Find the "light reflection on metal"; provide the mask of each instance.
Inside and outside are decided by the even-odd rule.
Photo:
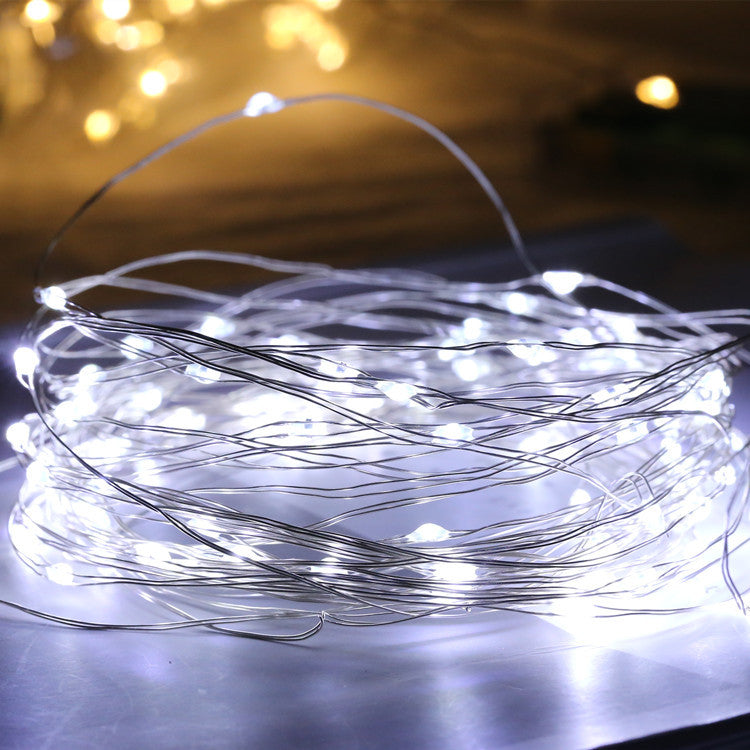
[[[635,88],[636,97],[643,103],[661,109],[673,109],[679,102],[679,91],[674,81],[669,77],[662,75],[655,75],[639,81]]]

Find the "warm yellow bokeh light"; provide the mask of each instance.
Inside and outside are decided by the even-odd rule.
[[[30,0],[25,5],[23,13],[25,20],[33,24],[38,24],[54,22],[61,16],[61,8],[55,3],[44,0]]]
[[[131,8],[131,4],[130,0],[100,0],[100,4],[99,6],[102,14],[106,17],[112,20],[120,20],[126,17],[130,12]]]
[[[173,15],[184,15],[191,12],[194,8],[197,0],[165,0],[166,10]]]
[[[96,40],[105,45],[110,45],[115,43],[120,27],[118,23],[109,19],[97,19],[94,23],[92,27]]]
[[[35,42],[41,47],[49,47],[55,42],[56,36],[54,25],[51,23],[38,23],[33,25],[31,30]]]
[[[154,46],[162,41],[164,36],[164,27],[156,21],[150,20],[143,20],[132,24],[120,26],[116,31],[115,40],[117,46],[124,51],[129,51],[141,48],[145,48]]]
[[[167,79],[163,72],[155,69],[150,69],[143,72],[140,77],[139,82],[140,89],[145,95],[153,98],[162,96],[166,91],[168,84]]]
[[[163,60],[156,65],[156,70],[163,74],[168,84],[174,84],[182,78],[185,72],[184,67],[180,61],[173,58],[168,58]]]
[[[296,38],[294,31],[283,26],[279,25],[269,25],[265,32],[265,40],[269,47],[273,49],[282,50],[289,49],[294,45]]]
[[[84,131],[87,137],[93,142],[102,142],[110,139],[119,131],[120,123],[118,116],[114,113],[108,110],[93,110],[87,117],[84,124]]]
[[[140,34],[135,25],[124,25],[118,27],[115,33],[115,43],[118,48],[124,51],[129,51],[137,49],[140,45]]]
[[[340,5],[341,0],[313,0],[313,3],[320,9],[324,11],[328,11],[332,10],[336,8]]]
[[[289,49],[298,41],[304,44],[314,54],[318,64],[323,70],[330,71],[339,69],[344,63],[347,57],[347,46],[336,26],[326,21],[317,9],[301,3],[271,4],[265,10],[263,17],[265,25],[265,41],[273,49]],[[320,9],[336,7],[326,0],[321,0],[322,5],[316,0],[315,3]]]
[[[341,68],[346,59],[346,50],[342,43],[336,39],[331,39],[323,43],[320,47],[316,56],[319,66],[326,71],[333,71]]]
[[[670,109],[676,106],[679,101],[679,93],[676,84],[671,78],[661,75],[656,75],[642,80],[636,85],[635,92],[638,99],[645,104],[659,108],[666,109]]]

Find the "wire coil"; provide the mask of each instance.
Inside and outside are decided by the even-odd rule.
[[[155,629],[201,625],[237,634],[283,639],[307,637],[324,623],[370,625],[473,609],[562,613],[572,606],[595,615],[680,611],[733,597],[741,608],[747,584],[730,569],[731,557],[747,540],[748,440],[731,425],[730,374],[746,360],[745,341],[715,329],[749,324],[748,310],[682,314],[644,295],[576,271],[535,271],[510,221],[511,236],[533,275],[505,284],[455,282],[413,271],[354,271],[209,251],[189,251],[138,261],[110,272],[39,289],[40,309],[15,357],[19,377],[30,390],[38,411],[8,429],[8,438],[25,464],[27,478],[10,520],[10,537],[24,563],[58,584],[125,584],[168,615],[168,619],[116,627]],[[259,267],[283,276],[271,284],[238,293],[217,293],[149,279],[149,269],[194,260]],[[153,306],[95,313],[77,300],[96,286],[136,290],[158,298]],[[576,301],[594,292],[625,301],[633,313],[603,311]],[[277,112],[288,102],[257,94],[239,114],[250,117]],[[111,181],[77,212],[49,248],[79,216],[132,168]],[[87,627],[112,626],[68,619],[14,605],[60,622]],[[466,165],[472,161],[441,132],[439,138]]]

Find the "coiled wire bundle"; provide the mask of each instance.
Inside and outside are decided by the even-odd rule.
[[[26,467],[26,481],[10,519],[10,537],[23,562],[59,585],[125,584],[167,614],[166,619],[113,624],[74,620],[13,604],[51,619],[85,627],[165,628],[202,625],[237,634],[282,639],[306,638],[326,623],[368,625],[476,609],[601,615],[680,611],[733,597],[741,608],[747,583],[731,569],[731,558],[747,540],[748,440],[731,425],[730,374],[746,360],[745,342],[714,327],[749,325],[749,311],[682,314],[640,293],[574,271],[549,271],[505,284],[456,282],[415,271],[355,271],[209,251],[188,251],[135,262],[107,273],[37,290],[41,306],[16,357],[17,373],[32,394],[38,412],[11,426],[7,435]],[[262,287],[231,293],[199,290],[148,278],[154,267],[193,261],[260,267],[283,277]],[[79,296],[96,287],[126,288],[155,296],[153,306],[96,313],[76,302]],[[258,94],[235,116],[268,114],[296,102]],[[576,301],[592,292],[611,295],[634,311],[628,314],[598,309]],[[473,162],[439,131],[441,140],[467,165],[491,198],[497,195]],[[497,197],[517,247],[520,240]],[[71,224],[117,177],[74,215]]]

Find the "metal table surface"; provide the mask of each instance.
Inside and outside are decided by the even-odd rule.
[[[459,618],[359,629],[326,626],[316,638],[292,645],[237,639],[197,630],[156,634],[66,629],[2,610],[0,617],[0,748],[217,748],[262,747],[345,748],[584,748],[624,741],[680,727],[710,723],[750,712],[750,627],[746,618],[729,609],[680,618],[662,618],[659,632],[624,639],[604,626],[593,631],[568,632],[549,621],[521,614],[474,614]],[[591,247],[577,261],[609,254],[609,266],[622,257],[613,247],[634,241],[646,255],[661,246],[660,263],[684,264],[685,258],[652,226],[636,222],[611,231],[597,230],[547,242],[544,258],[554,257],[557,247]],[[4,587],[22,585],[24,575],[9,544],[5,522],[21,481],[20,469],[0,475],[0,580]],[[734,383],[739,427],[750,432],[750,380],[745,373]],[[8,380],[8,367],[2,370],[2,421],[25,408]],[[482,272],[482,262],[500,266],[499,255],[476,254],[466,273]],[[433,270],[458,274],[460,261],[436,258]],[[619,281],[632,265],[623,261]]]

